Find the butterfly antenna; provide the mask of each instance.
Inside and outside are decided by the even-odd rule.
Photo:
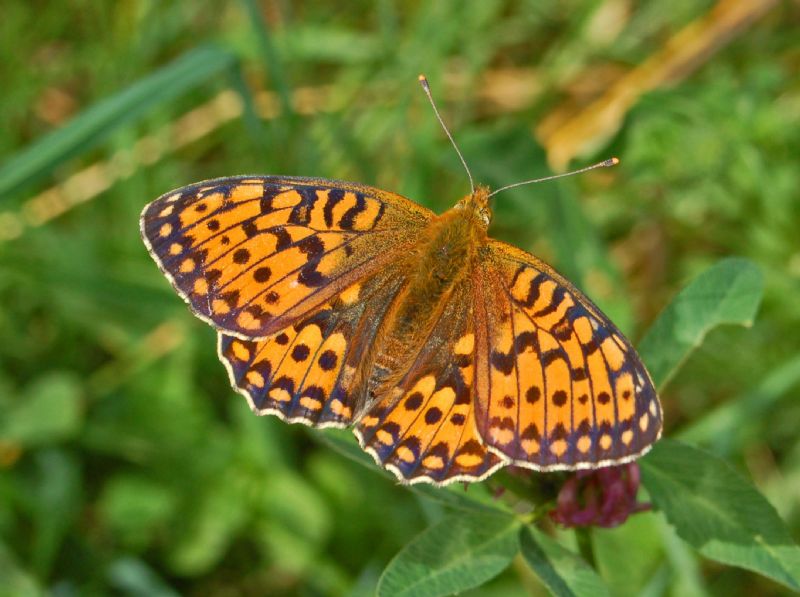
[[[594,169],[614,166],[619,163],[619,159],[615,157],[612,157],[601,162],[576,170],[560,174],[534,179],[519,182],[502,187],[490,193],[488,197],[492,197],[502,191],[529,184],[537,183],[551,180],[574,175],[589,171]]]
[[[433,99],[428,81],[425,75],[420,74],[418,78],[421,85],[427,97],[430,102],[436,116],[444,131],[451,142],[467,173],[469,180],[472,194],[475,189],[472,175],[463,156],[443,120],[439,112]]]

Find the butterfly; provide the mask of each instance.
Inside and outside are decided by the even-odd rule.
[[[540,471],[591,469],[628,462],[644,454],[661,435],[662,410],[651,378],[629,341],[581,291],[536,256],[487,236],[491,217],[489,188],[479,185],[440,216],[398,194],[352,182],[282,176],[236,176],[200,182],[167,193],[145,207],[140,220],[142,237],[153,259],[194,314],[218,330],[218,354],[228,372],[232,386],[245,396],[253,412],[315,427],[352,427],[361,447],[403,483],[478,482],[505,465],[514,465]]]

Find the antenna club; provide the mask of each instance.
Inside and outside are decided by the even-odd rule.
[[[621,162],[620,161],[617,157],[613,157],[609,159],[604,163],[604,166],[608,167],[617,165]]]
[[[424,74],[420,74],[419,76],[418,74],[418,80],[422,86],[426,91],[429,91],[430,89],[428,81],[425,75]]]

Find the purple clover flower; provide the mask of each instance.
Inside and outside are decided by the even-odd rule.
[[[631,514],[651,509],[651,504],[637,502],[636,497],[640,481],[640,471],[637,463],[633,462],[624,465],[583,471],[579,471],[565,482],[558,495],[556,508],[548,513],[552,520],[566,527],[595,526],[610,528],[624,523]]]

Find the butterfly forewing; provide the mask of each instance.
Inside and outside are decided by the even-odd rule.
[[[584,295],[551,268],[533,256],[504,243],[491,241],[484,251],[475,276],[479,290],[475,293],[479,327],[476,360],[477,422],[482,438],[498,453],[520,465],[540,470],[591,468],[628,461],[642,454],[661,434],[661,410],[652,381],[629,342]]]
[[[454,290],[430,328],[425,331],[425,339],[417,353],[411,356],[403,370],[393,372],[398,383],[379,393],[379,400],[358,423],[355,430],[361,444],[381,465],[390,470],[401,480],[412,483],[422,481],[444,484],[456,481],[474,481],[485,477],[503,464],[503,459],[488,451],[478,434],[475,420],[474,359],[474,317],[470,286],[466,283]]]
[[[365,399],[364,376],[360,368],[368,361],[367,356],[383,319],[402,285],[403,279],[385,271],[349,286],[316,311],[273,335],[261,340],[246,340],[219,334],[219,355],[228,370],[232,386],[246,396],[251,407],[258,414],[274,414],[290,422],[298,422],[317,427],[342,427],[353,423],[355,413],[363,409]]]
[[[191,185],[166,194],[144,208],[141,220],[142,235],[154,259],[196,315],[228,334],[242,338],[262,338],[275,333],[355,282],[373,273],[414,242],[433,213],[400,196],[366,186],[313,179],[250,176],[219,179]]]

